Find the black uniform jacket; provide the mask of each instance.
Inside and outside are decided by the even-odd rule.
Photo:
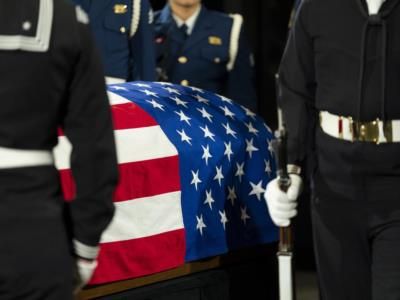
[[[0,8],[0,147],[51,151],[57,143],[58,127],[62,129],[73,145],[71,164],[77,187],[77,197],[70,206],[73,238],[85,245],[94,246],[98,244],[101,233],[111,220],[113,213],[112,192],[117,180],[117,165],[110,110],[105,89],[103,73],[87,24],[87,16],[73,5],[61,0],[1,0]],[[57,170],[53,167],[32,167],[27,168],[0,170],[0,217],[2,237],[4,224],[11,224],[6,228],[10,236],[14,236],[10,243],[43,228],[50,240],[57,219],[61,220],[63,203]],[[57,246],[53,239],[52,248]],[[20,231],[15,232],[17,225]],[[42,243],[38,239],[34,243]]]
[[[329,136],[322,132],[318,124],[318,111],[324,111],[343,116],[351,116],[354,120],[371,121],[377,118],[389,120],[400,119],[400,0],[388,0],[384,2],[378,15],[368,16],[365,0],[304,0],[300,6],[280,67],[280,84],[281,90],[280,105],[283,109],[288,129],[289,159],[291,163],[300,164],[311,149],[316,153],[315,161],[322,175],[344,182],[349,182],[360,175],[389,177],[400,174],[400,145],[396,143],[377,145],[373,143],[344,141]]]

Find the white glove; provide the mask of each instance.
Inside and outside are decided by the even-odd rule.
[[[86,260],[81,258],[77,258],[76,261],[77,281],[75,285],[75,289],[74,292],[75,294],[79,292],[90,280],[97,266],[97,261],[95,260]]]
[[[291,184],[286,193],[282,191],[279,187],[277,178],[273,180],[268,183],[266,191],[264,195],[271,218],[275,225],[279,227],[286,227],[290,225],[290,219],[297,215],[297,199],[301,191],[302,185],[302,180],[300,176],[295,174],[290,174]]]

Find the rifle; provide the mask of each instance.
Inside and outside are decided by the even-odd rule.
[[[279,234],[280,239],[279,244],[279,248],[277,253],[279,272],[279,290],[280,300],[294,300],[295,298],[294,272],[293,271],[293,239],[291,226],[287,227],[279,227]],[[285,192],[287,191],[291,183],[290,177],[287,171],[287,134],[283,118],[281,109],[278,107],[278,128],[275,132],[275,139],[272,145],[274,150],[276,162],[278,182],[280,189]],[[276,76],[277,90],[277,94],[279,94],[278,76]]]

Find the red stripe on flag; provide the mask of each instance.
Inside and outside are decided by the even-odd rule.
[[[149,114],[136,104],[132,103],[125,103],[123,104],[119,104],[111,106],[112,116],[113,116],[114,130],[137,128],[152,126],[159,125]]]
[[[112,115],[113,120],[114,130],[119,130],[137,128],[154,126],[159,125],[154,118],[139,106],[133,103],[125,103],[123,104],[117,104],[110,107]],[[58,135],[61,136],[65,135],[62,128],[58,128]]]
[[[168,193],[180,190],[179,167],[179,163],[178,156],[172,156],[158,159],[122,164],[119,165],[120,181],[114,193],[114,202],[153,196],[160,194]]]
[[[98,265],[90,284],[99,284],[128,279],[139,277],[174,268],[184,264],[185,250],[185,229],[181,229],[153,236],[124,241],[108,243],[102,244],[98,260]]]
[[[180,190],[179,167],[179,163],[178,156],[174,156],[157,159],[130,163],[122,164],[119,165],[119,182],[114,194],[114,202],[130,200],[138,198],[148,197],[160,194],[168,193]],[[74,198],[76,190],[75,183],[73,179],[71,170],[67,169],[65,170],[60,170],[60,174],[63,192],[66,200],[70,200]]]

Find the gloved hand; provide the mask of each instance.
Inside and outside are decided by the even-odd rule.
[[[88,260],[80,258],[76,258],[76,280],[74,289],[74,293],[77,294],[90,280],[91,279],[95,269],[97,266],[97,261],[95,260]]]
[[[291,184],[289,188],[286,193],[282,191],[279,187],[278,182],[278,178],[273,180],[268,183],[266,191],[264,195],[271,218],[275,225],[279,227],[286,227],[290,225],[290,219],[297,215],[297,199],[301,191],[302,187],[302,180],[300,176],[295,174],[290,174]]]

